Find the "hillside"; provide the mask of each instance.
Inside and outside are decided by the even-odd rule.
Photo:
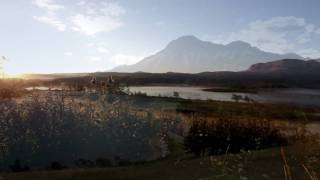
[[[297,73],[302,74],[300,73],[309,74],[315,74],[320,73],[320,62],[316,60],[310,60],[306,61],[294,59],[285,59],[281,60],[264,63],[261,63],[255,64],[250,67],[248,71],[251,72],[272,73],[286,73],[290,74]]]

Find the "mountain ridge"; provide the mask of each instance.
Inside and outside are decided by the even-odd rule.
[[[294,53],[284,54],[279,54],[262,51],[256,47],[251,46],[249,43],[241,41],[235,41],[225,45],[213,43],[208,41],[203,41],[194,36],[190,35],[188,36],[183,36],[172,41],[163,49],[153,55],[145,58],[139,62],[133,65],[125,65],[119,66],[111,70],[113,72],[136,72],[138,71],[160,73],[170,72],[193,73],[198,73],[208,71],[208,72],[219,71],[243,71],[249,68],[253,64],[282,59],[304,59],[304,58]]]
[[[309,60],[303,61],[305,60],[291,59],[281,59],[283,60],[279,60],[270,62],[253,64],[247,71],[250,72],[271,73],[285,73],[292,74],[297,73],[302,74],[300,73],[309,74],[320,74],[320,62],[317,60]]]

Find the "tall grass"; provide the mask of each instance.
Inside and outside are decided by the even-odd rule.
[[[133,161],[153,159],[161,157],[161,151],[160,144],[162,124],[151,115],[147,117],[138,115],[133,112],[125,96],[102,95],[96,94],[89,94],[79,97],[71,97],[63,92],[37,93],[30,96],[26,97],[20,102],[10,99],[0,101],[0,142],[5,150],[0,155],[2,160],[1,168],[6,169],[18,160],[21,166],[28,166],[37,168],[49,166],[54,162],[58,162],[62,165],[72,166],[76,165],[75,161],[81,159],[93,161],[97,159],[110,159],[110,161],[123,160],[129,160]]]
[[[242,120],[227,118],[220,118],[214,121],[210,121],[203,119],[197,119],[193,121],[189,131],[185,139],[184,143],[187,151],[194,154],[198,156],[212,155],[219,154],[223,154],[227,149],[229,153],[238,153],[242,151],[254,150],[258,150],[277,146],[284,145],[288,143],[286,137],[280,133],[280,129],[273,126],[269,121],[259,120]]]

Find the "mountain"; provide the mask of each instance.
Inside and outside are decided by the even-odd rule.
[[[320,74],[320,62],[317,60],[308,60],[308,61],[293,59],[284,59],[282,60],[275,61],[264,63],[260,63],[252,65],[248,70],[250,72],[272,73],[276,73],[281,72],[279,73],[296,74],[302,74],[300,73],[309,74]]]
[[[117,72],[136,72],[140,71],[157,73],[172,72],[195,73],[203,72],[207,71],[211,72],[216,71],[239,71],[246,70],[251,65],[257,63],[289,58],[292,59],[304,59],[296,54],[278,54],[265,52],[245,42],[239,41],[231,42],[230,44],[224,45],[200,40],[194,36],[184,36],[170,42],[164,49],[157,53],[142,60],[136,64],[133,65],[121,66],[115,68],[110,71]]]

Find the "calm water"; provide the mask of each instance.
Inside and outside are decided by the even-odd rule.
[[[130,91],[134,93],[139,92],[145,93],[149,96],[159,96],[172,97],[174,96],[174,92],[178,92],[180,97],[186,99],[196,99],[205,100],[212,99],[210,100],[229,101],[233,101],[232,98],[233,94],[241,95],[243,96],[247,96],[256,101],[259,102],[275,103],[279,104],[283,103],[285,104],[308,105],[313,105],[320,106],[320,90],[302,89],[281,89],[265,90],[261,90],[257,93],[245,93],[223,92],[213,92],[203,91],[204,87],[186,87],[164,86],[144,86],[142,87],[130,87]]]
[[[42,91],[55,90],[63,90],[60,88],[51,88],[43,86],[35,86],[37,87],[32,87],[24,88],[29,91],[36,90]]]
[[[252,99],[258,102],[274,103],[279,104],[284,104],[307,105],[320,106],[320,89],[317,90],[313,89],[296,89],[292,88],[288,89],[269,89],[261,90],[256,93],[247,93],[225,92],[216,92],[202,91],[209,87],[192,87],[170,86],[133,86],[129,88],[132,93],[140,92],[145,93],[149,96],[174,97],[174,92],[178,92],[180,98],[187,99],[211,100],[226,101],[234,101],[231,97],[235,94],[240,95],[244,97],[247,96]],[[49,90],[49,87],[35,87],[25,88],[28,90]],[[51,88],[51,90],[61,90],[61,88]]]

